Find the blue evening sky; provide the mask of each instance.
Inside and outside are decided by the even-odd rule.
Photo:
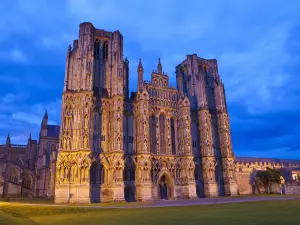
[[[204,58],[217,58],[219,66],[219,72],[225,85],[232,130],[233,147],[237,156],[275,157],[284,158],[300,158],[300,84],[299,80],[300,64],[300,0],[282,1],[274,0],[159,0],[9,0],[1,0],[0,13],[0,143],[4,143],[9,131],[13,143],[26,143],[30,132],[37,139],[41,121],[46,108],[49,115],[49,121],[54,124],[60,124],[61,97],[63,85],[66,52],[68,45],[77,38],[79,22],[91,21],[95,27],[111,31],[120,30],[124,37],[125,54],[130,62],[130,90],[135,91],[137,80],[136,67],[141,56],[145,71],[145,79],[149,80],[152,69],[156,68],[158,56],[162,59],[163,70],[169,74],[172,85],[175,85],[174,67],[185,59],[185,55],[195,53]]]

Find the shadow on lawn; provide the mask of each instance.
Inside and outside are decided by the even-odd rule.
[[[38,225],[38,223],[32,220],[32,219],[25,216],[21,214],[14,211],[7,211],[2,208],[0,211],[4,214],[2,215],[0,214],[1,215],[0,224],[11,225],[20,225],[18,224],[27,225]]]

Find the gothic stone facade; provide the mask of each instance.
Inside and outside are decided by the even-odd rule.
[[[5,144],[0,145],[0,197],[30,197],[28,196],[41,197],[54,198],[54,194],[55,182],[53,174],[55,171],[56,161],[59,139],[59,126],[48,124],[48,116],[46,112],[43,118],[39,136],[39,140],[32,140],[31,135],[29,137],[26,145],[15,144],[11,143],[11,139],[9,135],[8,136]]]
[[[73,41],[73,47],[68,47],[62,103],[61,126],[48,125],[48,114],[44,116],[41,127],[39,142],[29,139],[27,146],[11,145],[9,137],[5,145],[0,145],[0,190],[3,196],[18,196],[31,193],[35,196],[54,197],[55,202],[143,201],[159,199],[175,199],[244,194],[251,194],[251,179],[255,170],[264,169],[268,166],[287,170],[287,179],[300,173],[300,161],[281,161],[266,159],[235,158],[232,149],[229,118],[227,110],[224,86],[218,72],[217,61],[203,59],[194,54],[188,55],[185,60],[176,67],[177,88],[170,87],[168,74],[163,73],[161,61],[151,75],[151,81],[144,81],[144,72],[141,59],[137,69],[138,84],[137,91],[129,95],[129,61],[123,58],[123,38],[119,31],[109,32],[96,28],[90,23],[81,23],[79,31],[79,39]]]
[[[176,67],[177,88],[169,87],[169,76],[163,72],[160,59],[156,70],[152,70],[151,81],[144,81],[144,72],[141,59],[137,69],[138,82],[137,91],[129,96],[129,61],[123,58],[123,37],[119,31],[110,32],[96,28],[90,23],[81,23],[79,30],[79,39],[73,42],[73,47],[69,46],[67,54],[63,95],[59,151],[56,167],[55,192],[55,202],[86,202],[136,200],[143,201],[157,199],[174,199],[204,197],[213,197],[223,195],[238,195],[238,188],[234,154],[232,150],[229,119],[226,102],[224,86],[218,72],[217,61],[199,58],[196,54],[190,55]]]
[[[91,23],[81,23],[79,31],[79,39],[74,41],[73,46],[68,48],[63,97],[59,151],[56,168],[55,202],[121,201],[125,200],[150,200],[160,198],[172,199],[185,198],[194,198],[198,196],[214,197],[220,195],[237,195],[237,187],[230,133],[230,128],[223,84],[218,74],[217,61],[204,59],[189,54],[186,59],[176,67],[177,88],[170,87],[168,74],[163,73],[160,59],[156,70],[151,73],[151,82],[144,82],[143,77],[143,68],[141,60],[137,68],[138,82],[137,91],[129,97],[129,61],[123,58],[123,37],[119,31],[110,32],[95,28]]]

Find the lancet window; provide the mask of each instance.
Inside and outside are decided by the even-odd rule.
[[[160,114],[159,119],[159,123],[160,139],[160,153],[162,154],[166,154],[166,149],[165,132],[165,116],[162,114]]]

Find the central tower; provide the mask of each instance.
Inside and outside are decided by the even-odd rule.
[[[123,159],[123,130],[122,126],[123,122],[123,109],[124,99],[128,98],[128,60],[123,61],[123,37],[119,31],[111,32],[95,28],[91,23],[81,23],[79,31],[79,39],[73,41],[73,47],[69,46],[67,54],[64,87],[62,99],[61,128],[60,136],[59,151],[56,168],[55,202],[91,202],[95,196],[100,196],[100,188],[97,188],[101,181],[98,176],[91,176],[92,172],[99,173],[104,173],[107,177],[112,176],[115,178],[110,180],[111,182],[101,186],[105,189],[110,192],[110,200],[124,200],[122,173],[124,163],[118,159]],[[97,180],[89,179],[92,177],[97,177]]]

